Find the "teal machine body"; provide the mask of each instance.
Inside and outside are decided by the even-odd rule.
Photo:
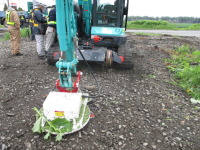
[[[59,72],[59,85],[63,88],[70,88],[74,86],[72,79],[73,74],[77,75],[77,65],[78,61],[93,61],[105,63],[109,67],[115,64],[122,64],[126,63],[127,57],[119,55],[119,48],[126,43],[127,38],[125,34],[127,18],[128,14],[128,0],[110,0],[106,2],[103,0],[80,0],[76,1],[70,0],[56,0],[56,5],[57,29],[60,51],[60,57],[56,64]]]

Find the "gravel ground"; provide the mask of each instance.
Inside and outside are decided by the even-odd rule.
[[[134,69],[126,70],[107,69],[103,66],[98,64],[91,64],[94,73],[101,86],[101,91],[102,97],[93,100],[89,105],[91,111],[95,114],[95,118],[92,118],[85,128],[80,131],[70,135],[65,135],[62,142],[55,142],[54,136],[48,141],[43,139],[44,134],[33,134],[31,130],[35,121],[35,112],[31,109],[34,107],[41,108],[45,98],[54,86],[55,81],[58,77],[57,70],[54,66],[47,65],[44,60],[38,60],[35,46],[35,42],[33,42],[28,39],[22,39],[21,52],[25,55],[18,57],[11,56],[9,46],[9,41],[1,42],[0,52],[0,145],[1,150],[82,150],[93,149],[104,150],[155,150],[196,150],[200,149],[200,118],[198,105],[191,104],[189,100],[190,98],[184,91],[177,87],[170,84],[172,80],[170,73],[165,67],[163,59],[169,57],[167,51],[184,44],[189,44],[200,50],[200,43],[198,38],[194,37],[153,36],[137,35],[129,34],[129,42],[131,43],[134,63]],[[92,76],[88,68],[84,64],[80,63],[78,69],[83,71],[83,77],[81,83],[83,90],[88,85],[93,85]],[[97,93],[98,89],[92,89],[92,91],[86,91],[92,93]]]

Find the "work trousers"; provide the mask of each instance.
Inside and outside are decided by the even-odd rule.
[[[18,53],[19,53],[20,45],[20,29],[16,29],[12,30],[9,30],[10,35],[11,45],[12,54],[14,55]]]
[[[44,45],[44,35],[42,34],[35,34],[36,43],[37,45],[36,44],[37,48],[37,52],[39,56],[45,56]]]
[[[31,40],[35,40],[35,35],[33,33],[33,27],[30,27],[31,34],[30,38]]]
[[[46,39],[45,50],[47,51],[51,48],[55,41],[56,29],[52,27],[48,27],[46,33]]]

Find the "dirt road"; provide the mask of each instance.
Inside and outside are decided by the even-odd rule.
[[[32,108],[34,107],[41,108],[44,100],[46,96],[52,89],[58,76],[57,69],[53,66],[48,66],[44,60],[38,60],[36,51],[35,42],[29,41],[29,39],[22,39],[21,52],[25,55],[18,57],[12,57],[9,47],[9,41],[1,42],[0,52],[0,136],[0,148],[4,150],[82,150],[95,149],[102,150],[181,150],[196,150],[200,149],[200,123],[199,106],[190,103],[188,95],[178,87],[171,84],[172,80],[172,76],[166,68],[164,61],[165,58],[169,58],[168,51],[184,44],[189,44],[200,50],[200,43],[198,38],[194,37],[155,36],[147,36],[130,34],[129,38],[134,56],[134,69],[123,71],[125,70],[108,69],[98,64],[91,64],[94,73],[100,83],[102,97],[93,100],[93,103],[89,104],[91,111],[95,114],[95,118],[91,119],[88,125],[80,131],[73,134],[64,136],[63,141],[59,142],[55,142],[54,135],[51,140],[43,140],[44,134],[34,134],[31,130],[35,121],[35,113]],[[90,85],[94,84],[92,76],[89,70],[84,64],[79,64],[78,70],[83,71],[83,76],[80,87],[84,90],[86,85]],[[86,91],[94,94],[98,92],[97,88],[90,91]]]

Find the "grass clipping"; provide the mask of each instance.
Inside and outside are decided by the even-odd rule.
[[[63,135],[71,133],[76,131],[84,127],[88,121],[90,117],[90,111],[88,105],[87,107],[87,103],[83,103],[81,106],[79,117],[74,121],[70,120],[72,121],[67,120],[64,118],[57,118],[51,121],[49,120],[44,116],[43,109],[38,110],[37,108],[32,108],[35,110],[36,114],[36,122],[35,122],[33,127],[32,130],[35,134],[35,132],[42,133],[46,133],[46,135],[44,137],[46,140],[50,138],[52,133],[53,134],[56,135],[56,141],[61,141],[63,136]],[[76,129],[72,128],[76,125]]]

